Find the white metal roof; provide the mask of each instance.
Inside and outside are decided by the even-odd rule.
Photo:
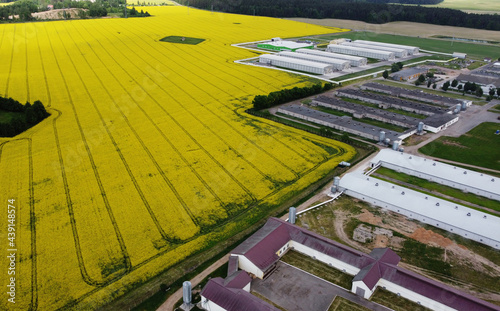
[[[341,49],[355,51],[361,51],[369,53],[384,55],[390,57],[394,56],[394,52],[386,51],[381,50],[364,48],[352,46],[342,45],[328,45],[329,48],[336,49]]]
[[[264,54],[259,56],[260,58],[267,59],[273,61],[273,60],[280,61],[284,61],[288,62],[316,68],[325,68],[332,67],[332,65],[310,61],[299,59],[282,56],[275,55],[271,54]]]
[[[373,45],[382,46],[391,47],[409,50],[416,51],[418,51],[419,48],[414,46],[410,46],[404,45],[394,44],[382,42],[373,41],[361,40],[357,40],[353,41],[356,42]]]
[[[354,172],[344,175],[340,181],[340,186],[342,187],[388,203],[430,218],[462,229],[500,242],[500,218],[454,203],[422,193],[362,174],[361,172]]]
[[[407,50],[402,48],[398,48],[382,46],[367,44],[359,43],[361,42],[348,42],[342,43],[342,46],[352,46],[364,48],[377,50],[388,51],[396,53],[402,53],[403,55],[407,55]]]
[[[291,41],[279,40],[281,41],[272,41],[261,43],[264,44],[268,44],[274,46],[281,46],[286,47],[292,49],[303,48],[308,47],[313,45],[309,43],[299,43]]]
[[[321,63],[332,64],[341,65],[344,67],[350,67],[350,63],[349,62],[345,60],[326,57],[324,57],[316,55],[301,53],[290,52],[286,51],[283,51],[278,54],[281,56],[296,58],[308,60]]]
[[[410,169],[426,174],[438,177],[456,183],[464,185],[468,185],[472,188],[474,188],[500,195],[500,178],[485,174],[480,173],[429,159],[417,156],[391,150],[392,149],[383,149],[370,162],[377,164],[380,160],[391,164]]]
[[[350,60],[358,61],[363,62],[361,61],[366,61],[366,58],[357,56],[343,54],[323,51],[310,49],[299,49],[295,51],[299,53],[300,53],[317,55],[326,57],[343,59]]]

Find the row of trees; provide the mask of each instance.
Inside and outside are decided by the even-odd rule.
[[[209,10],[213,9],[224,12],[275,17],[300,17],[320,19],[327,18],[358,20],[377,24],[395,21],[406,21],[433,24],[466,27],[479,29],[500,30],[500,15],[491,15],[466,13],[459,10],[432,7],[412,6],[382,3],[372,3],[380,1],[341,0],[337,1],[327,0],[276,0],[272,1],[260,0],[178,0],[183,4]],[[403,3],[410,3],[410,1],[399,1]],[[420,1],[411,1],[415,3]]]
[[[19,0],[12,4],[5,6],[0,6],[0,20],[7,21],[10,16],[19,16],[19,20],[28,21],[33,19],[31,13],[38,12],[38,5],[36,2],[29,0]]]
[[[14,113],[9,122],[0,123],[0,137],[12,137],[26,130],[39,123],[49,115],[41,101],[37,100],[32,105],[28,102],[24,105],[17,101],[11,98],[0,97],[0,111],[9,112]]]
[[[321,93],[321,92],[329,90],[333,88],[333,86],[331,83],[327,83],[323,86],[320,84],[316,84],[312,86],[299,88],[295,87],[291,89],[285,89],[278,91],[272,92],[267,95],[259,95],[255,96],[252,103],[255,110],[259,110],[268,108],[294,100],[299,99]]]

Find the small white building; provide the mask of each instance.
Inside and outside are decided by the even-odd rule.
[[[467,55],[466,53],[462,53],[454,52],[452,55],[452,57],[455,57],[460,59],[464,59],[468,56]]]

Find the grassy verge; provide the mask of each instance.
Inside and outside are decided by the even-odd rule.
[[[444,159],[487,168],[496,170],[500,170],[500,162],[498,156],[498,147],[500,143],[500,135],[494,135],[495,131],[500,129],[499,123],[487,122],[479,125],[467,133],[457,138],[453,137],[443,136],[419,149],[421,153],[431,156]]]
[[[281,259],[282,261],[325,280],[338,285],[348,290],[350,290],[352,286],[352,282],[353,276],[347,274],[330,266],[308,256],[292,250],[289,250]]]
[[[388,307],[396,311],[430,311],[430,309],[424,307],[416,303],[397,295],[382,288],[378,287],[375,291],[370,300]]]
[[[429,181],[428,180],[398,172],[387,168],[382,167],[377,169],[376,173],[381,175],[420,187],[424,188],[430,191],[435,191],[442,194],[475,204],[500,212],[500,202],[495,200],[491,200],[481,196],[476,195],[472,193],[466,193],[458,189],[437,183]]]
[[[342,297],[338,296],[336,296],[333,302],[330,307],[327,311],[369,311],[371,310],[367,308],[350,301]]]

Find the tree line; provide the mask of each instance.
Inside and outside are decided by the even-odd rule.
[[[94,18],[107,16],[108,13],[122,13],[125,17],[129,16],[134,17],[146,17],[151,15],[146,11],[137,11],[135,8],[127,9],[125,0],[96,0],[93,2],[89,0],[84,0],[80,1],[74,0],[64,0],[62,1],[52,0],[44,2],[40,1],[40,5],[37,1],[31,0],[20,0],[10,5],[0,7],[0,21],[9,21],[14,20],[25,21],[29,21],[33,20],[32,13],[42,12],[48,10],[47,4],[52,4],[55,9],[75,8],[82,9],[78,13],[78,18],[86,18],[90,17]],[[63,18],[68,19],[72,17],[64,11]]]
[[[377,24],[395,21],[405,21],[432,24],[464,27],[480,29],[500,30],[500,15],[466,13],[459,10],[443,8],[402,5],[398,4],[389,4],[384,0],[340,0],[341,2],[329,0],[277,0],[271,1],[263,0],[178,0],[182,4],[208,10],[212,9],[223,12],[274,17],[299,17],[319,19],[328,18],[357,20]],[[411,0],[417,4],[424,4],[425,0]],[[400,0],[400,3],[410,4],[410,0]]]
[[[333,85],[331,83],[327,83],[323,86],[320,84],[316,84],[312,86],[299,88],[300,87],[295,87],[291,89],[285,89],[278,91],[272,92],[267,95],[259,95],[255,96],[252,102],[254,110],[260,110],[272,107],[281,104],[288,102],[317,94],[332,89]]]
[[[47,117],[50,115],[46,110],[42,102],[38,100],[31,104],[28,102],[24,105],[17,101],[11,98],[5,98],[0,96],[0,112],[9,112],[14,113],[8,122],[0,122],[0,137],[13,137],[37,124]]]

